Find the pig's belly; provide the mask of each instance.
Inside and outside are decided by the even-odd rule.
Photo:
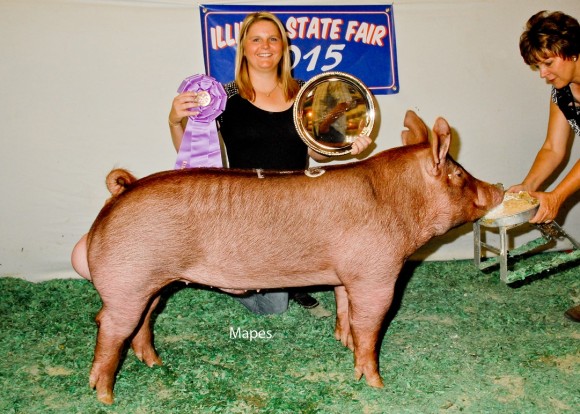
[[[303,271],[299,272],[283,272],[277,269],[272,268],[271,270],[263,271],[252,271],[252,269],[248,269],[243,273],[233,270],[229,272],[227,270],[214,273],[210,271],[197,271],[191,270],[186,272],[180,276],[181,280],[217,288],[240,290],[250,290],[299,287],[319,285],[328,285],[335,286],[343,284],[337,276],[334,270]]]

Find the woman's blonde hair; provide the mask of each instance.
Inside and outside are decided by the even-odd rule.
[[[292,77],[291,70],[290,52],[289,43],[285,28],[281,22],[274,14],[267,12],[255,12],[246,16],[240,28],[238,44],[236,53],[235,72],[235,79],[239,92],[242,97],[251,101],[255,100],[256,94],[249,76],[247,59],[245,58],[244,42],[250,27],[255,23],[259,21],[269,21],[275,24],[280,32],[283,48],[283,56],[278,64],[277,73],[278,79],[282,86],[286,100],[291,100],[296,96],[300,88],[296,80]]]

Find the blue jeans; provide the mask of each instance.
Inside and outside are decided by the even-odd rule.
[[[248,295],[238,296],[234,296],[234,298],[244,305],[249,310],[256,314],[263,315],[284,313],[288,309],[289,297],[288,292],[284,291],[273,291],[275,292],[253,293]]]

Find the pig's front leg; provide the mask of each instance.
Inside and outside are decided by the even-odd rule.
[[[151,303],[140,328],[133,338],[131,346],[137,358],[151,367],[155,365],[162,365],[162,362],[154,348],[151,321],[151,315],[158,304],[161,296],[157,296]]]
[[[355,377],[358,381],[364,375],[368,385],[375,387],[383,387],[383,381],[378,370],[379,338],[384,318],[392,302],[396,276],[382,284],[373,284],[363,281],[354,286],[349,286],[348,293],[350,324],[351,333],[354,345]]]
[[[336,305],[336,316],[335,335],[335,339],[340,341],[345,346],[354,351],[354,346],[352,336],[350,330],[349,312],[348,311],[349,307],[348,296],[344,286],[336,286],[334,289]]]

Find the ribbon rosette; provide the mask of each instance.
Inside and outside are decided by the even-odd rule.
[[[200,106],[191,109],[193,113],[188,119],[174,169],[180,169],[196,167],[222,167],[221,153],[215,120],[225,109],[227,95],[221,83],[208,75],[198,74],[186,78],[181,84],[177,92],[197,92]]]

